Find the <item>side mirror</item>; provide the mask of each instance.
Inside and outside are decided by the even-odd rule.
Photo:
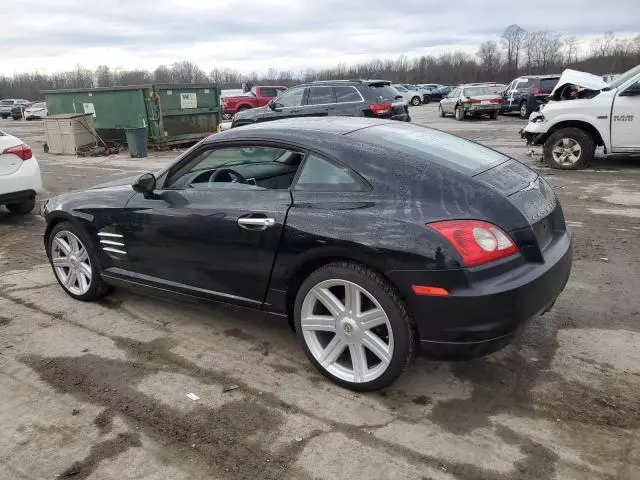
[[[282,110],[283,106],[283,105],[277,102],[273,101],[270,101],[268,105],[271,110],[278,112]]]
[[[403,99],[403,96],[401,95],[396,95],[395,98],[396,100]]]
[[[139,193],[146,195],[150,194],[155,189],[156,185],[156,180],[155,176],[151,173],[146,173],[141,175],[132,186],[133,190]]]
[[[620,96],[636,96],[640,95],[640,82],[636,82],[636,83],[628,87],[627,89],[620,93]]]

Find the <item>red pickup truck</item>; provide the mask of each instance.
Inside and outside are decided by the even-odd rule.
[[[288,87],[280,86],[255,86],[246,94],[241,96],[225,97],[222,98],[223,113],[223,117],[228,119],[236,113],[243,110],[259,107],[266,105],[269,101],[282,93]]]

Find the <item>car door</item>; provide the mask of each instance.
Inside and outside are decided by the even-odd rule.
[[[508,111],[513,110],[513,91],[518,81],[518,79],[513,80],[505,90],[503,94],[503,108]]]
[[[512,110],[518,110],[522,102],[527,100],[528,95],[532,85],[534,81],[527,78],[520,78],[517,82],[514,88],[511,93],[510,98],[510,104]]]
[[[176,291],[195,296],[255,307],[263,303],[280,237],[291,202],[290,186],[303,156],[300,152],[279,145],[255,142],[248,144],[203,144],[170,170],[160,186],[150,195],[136,194],[125,207],[125,220],[120,228],[126,253],[130,272],[119,272],[138,281],[159,289]],[[225,181],[211,181],[212,175],[229,168],[243,175],[248,183],[232,182],[233,174]],[[280,154],[287,154],[291,159],[282,163]]]
[[[445,113],[454,113],[455,109],[455,105],[460,92],[460,88],[455,88],[450,94],[441,101]]]
[[[611,143],[613,152],[636,151],[640,150],[640,78],[637,81],[621,91],[615,97],[612,111],[611,124]]]
[[[337,115],[336,95],[333,86],[311,86],[307,88],[301,109],[300,116],[305,117],[320,117],[332,115]]]
[[[266,121],[301,116],[303,102],[306,92],[306,87],[295,87],[285,91],[271,102],[269,104],[261,115],[257,120],[260,121]]]

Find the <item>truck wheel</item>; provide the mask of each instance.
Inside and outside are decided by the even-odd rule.
[[[465,117],[465,113],[463,107],[459,106],[458,105],[455,109],[455,119],[458,121],[463,121]]]
[[[546,164],[552,168],[568,170],[574,170],[585,168],[590,161],[593,160],[595,153],[595,143],[591,135],[582,129],[570,127],[558,130],[548,137],[543,146],[543,157]]]
[[[419,97],[418,96],[414,96],[411,100],[411,105],[416,106],[420,105],[421,102]]]
[[[526,119],[528,118],[530,114],[527,102],[522,102],[521,104],[519,113],[521,118]]]

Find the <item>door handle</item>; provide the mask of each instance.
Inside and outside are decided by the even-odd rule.
[[[242,217],[237,220],[238,225],[243,228],[248,229],[258,229],[262,230],[275,225],[275,218],[268,218],[264,217],[258,218],[246,217]]]

